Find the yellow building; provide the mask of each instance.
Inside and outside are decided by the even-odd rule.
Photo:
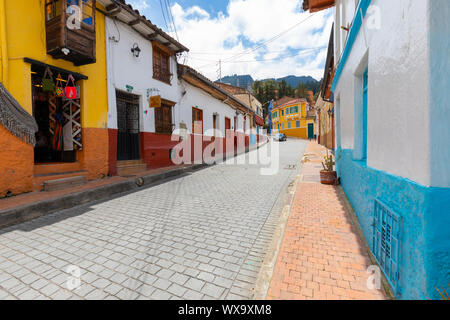
[[[315,122],[315,117],[313,113],[308,110],[308,102],[304,99],[298,99],[285,97],[275,102],[275,106],[272,111],[272,117],[273,131],[277,133],[283,133],[290,137],[294,137],[306,139],[313,139],[316,133]]]
[[[14,126],[4,120],[8,113],[13,114],[15,110],[0,109],[0,142],[2,146],[0,150],[0,196],[16,194],[42,189],[43,183],[52,180],[71,177],[90,179],[96,179],[108,174],[107,85],[105,23],[105,8],[93,0],[29,0],[25,1],[9,0],[0,0],[0,21],[1,59],[0,80],[7,95],[15,98],[16,111],[20,110],[33,117],[38,129],[35,136],[29,135],[25,140],[20,130],[20,121],[16,119]]]

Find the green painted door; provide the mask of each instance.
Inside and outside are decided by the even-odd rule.
[[[314,124],[308,124],[308,139],[314,139]]]

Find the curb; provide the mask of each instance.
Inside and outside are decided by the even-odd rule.
[[[174,169],[137,178],[111,184],[62,196],[58,198],[48,199],[21,206],[0,211],[0,229],[25,222],[30,220],[62,210],[71,208],[80,205],[95,201],[103,200],[109,197],[123,193],[136,191],[150,186],[156,182],[160,182],[170,178],[197,171],[209,166],[205,164],[199,164],[188,167]]]
[[[210,165],[203,163],[181,168],[172,169],[167,171],[152,174],[128,180],[102,186],[95,188],[61,196],[57,198],[48,199],[0,211],[0,230],[7,227],[25,222],[43,216],[54,213],[58,211],[68,209],[91,202],[105,200],[110,197],[124,193],[133,192],[148,187],[157,182],[162,182],[168,179],[187,174],[209,167],[216,165],[214,164]],[[265,145],[267,142],[250,147],[238,154],[233,155],[236,156],[256,150]]]
[[[281,201],[282,201],[282,211],[278,220],[278,225],[273,234],[271,242],[257,278],[253,300],[266,300],[267,295],[269,290],[273,274],[281,247],[284,239],[284,236],[289,219],[291,206],[294,200],[298,185],[302,178],[303,161],[299,160],[297,163],[298,167],[297,173],[293,181],[287,186],[286,193]]]

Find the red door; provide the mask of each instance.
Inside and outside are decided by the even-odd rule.
[[[225,135],[229,129],[230,131],[231,129],[231,120],[229,118],[225,118]]]

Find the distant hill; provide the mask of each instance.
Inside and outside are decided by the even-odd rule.
[[[233,75],[231,76],[227,76],[222,78],[222,82],[235,86],[244,88],[251,89],[254,80],[251,75]],[[260,81],[273,80],[277,82],[282,82],[284,79],[286,82],[288,86],[289,84],[292,88],[296,88],[300,83],[312,83],[317,84],[320,82],[310,76],[297,76],[291,75],[281,78],[272,78],[260,80]]]
[[[282,78],[274,79],[275,78],[269,79],[264,79],[267,80],[274,80],[277,82],[282,82],[284,79],[286,82],[288,86],[289,84],[292,88],[296,88],[299,84],[300,83],[316,83],[320,82],[310,76],[295,76],[291,75]]]
[[[221,82],[224,83],[239,87],[245,88],[251,90],[252,85],[254,81],[254,79],[249,75],[232,75],[234,76],[229,76],[223,77]]]

